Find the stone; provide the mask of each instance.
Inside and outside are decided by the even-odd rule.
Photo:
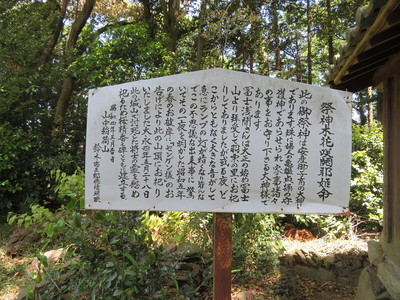
[[[317,268],[319,269],[302,266],[296,265],[294,268],[295,273],[296,273],[301,277],[319,281],[335,281],[336,277],[334,273],[332,271],[322,268]]]
[[[335,266],[335,268],[341,269],[345,267],[345,263],[342,261],[338,261],[334,264]]]
[[[317,265],[311,257],[307,256],[306,259],[307,265],[317,268],[318,267]]]
[[[382,261],[382,262],[378,264],[378,277],[390,295],[395,299],[400,299],[400,269],[394,262],[389,259],[385,260],[387,261]]]
[[[329,266],[333,264],[334,264],[335,260],[335,257],[333,255],[329,255],[329,256],[324,257],[324,264],[327,264]]]
[[[65,249],[63,248],[58,248],[60,249],[56,249],[50,250],[44,253],[44,256],[46,256],[48,261],[51,265],[55,264],[60,258],[61,257],[65,254]]]
[[[368,259],[371,265],[373,265],[377,266],[382,259],[384,253],[381,245],[379,242],[375,241],[371,240],[373,241],[368,241]]]
[[[163,251],[165,254],[169,254],[175,252],[177,249],[177,245],[174,243],[172,243],[166,247]]]
[[[328,270],[324,268],[319,268],[316,273],[317,277],[316,280],[321,281],[335,281],[335,276],[334,272]]]
[[[295,265],[295,259],[292,254],[287,254],[287,255],[281,258],[281,261],[283,265],[288,267],[291,268]]]
[[[377,298],[376,297],[372,289],[372,284],[371,282],[368,268],[364,268],[360,275],[358,286],[355,298],[353,299],[358,300],[374,300]]]
[[[351,269],[353,270],[362,268],[363,264],[362,259],[362,257],[354,256],[352,261],[351,262],[351,266],[352,264]]]
[[[323,260],[320,254],[314,251],[310,252],[311,257],[313,261],[314,261],[317,266],[320,266]]]
[[[369,273],[371,284],[372,290],[373,290],[375,295],[379,295],[386,291],[386,290],[382,283],[379,279],[377,273],[377,267],[376,267],[372,265],[367,267]]]
[[[236,300],[249,300],[253,299],[253,296],[251,292],[247,291],[241,291],[239,292],[235,295],[233,299]]]
[[[384,291],[384,292],[376,297],[377,300],[393,300],[393,299],[387,291]]]
[[[196,276],[200,274],[201,268],[202,267],[198,264],[192,263],[187,263],[181,262],[177,264],[176,277],[175,279],[181,281],[187,281]]]
[[[356,286],[358,285],[359,278],[361,271],[360,269],[360,272],[351,272],[345,276],[339,276],[336,278],[336,282],[340,284]]]
[[[294,253],[294,257],[296,261],[297,262],[301,264],[307,265],[307,261],[306,257],[303,252],[304,251],[302,251],[298,249]]]
[[[15,231],[5,245],[6,249],[6,255],[14,257],[22,255],[22,252],[30,245],[40,240],[41,234],[35,232],[35,226],[32,226],[26,229],[24,228],[20,228]]]
[[[178,252],[185,255],[186,257],[201,256],[202,251],[200,247],[198,245],[191,243],[190,243],[184,242],[186,243],[182,243],[179,247],[178,245],[177,252]]]
[[[60,249],[55,249],[47,251],[43,254],[46,257],[48,265],[45,267],[52,267],[57,263],[60,258],[64,256],[65,252],[65,249],[63,248],[58,248]],[[38,258],[36,256],[32,261],[32,263],[33,269],[37,271],[41,269],[42,268],[41,263],[40,263]]]

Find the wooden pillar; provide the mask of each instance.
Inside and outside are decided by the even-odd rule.
[[[400,246],[400,73],[384,81],[384,96],[383,111],[384,133],[384,225],[382,242],[386,253],[400,263],[400,254],[397,253]]]
[[[214,216],[214,290],[213,288],[214,296],[214,300],[231,300],[231,280],[232,258],[232,213],[215,213]]]

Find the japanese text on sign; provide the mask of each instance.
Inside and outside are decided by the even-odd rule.
[[[86,166],[86,207],[97,209],[235,212],[335,213],[347,211],[350,185],[351,125],[351,112],[345,101],[350,99],[351,94],[344,92],[250,74],[220,69],[212,69],[90,90],[87,135]]]

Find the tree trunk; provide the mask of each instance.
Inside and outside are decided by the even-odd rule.
[[[368,120],[368,124],[370,125],[374,125],[374,111],[372,99],[372,87],[368,87]]]
[[[360,120],[360,125],[365,125],[368,123],[368,119],[367,112],[365,108],[365,106],[368,102],[368,95],[363,91],[362,91],[358,93],[358,100],[355,104],[354,102],[354,108],[357,112],[359,116]]]
[[[204,32],[204,27],[205,25],[204,18],[206,11],[207,4],[207,0],[202,0],[201,5],[199,16],[199,21],[198,30],[199,32],[197,37],[196,58],[195,64],[194,66],[194,70],[200,70],[203,56],[203,51],[205,43],[207,39],[206,33],[205,35]]]
[[[332,65],[333,63],[334,52],[333,43],[333,39],[332,20],[331,1],[332,0],[327,0],[327,21],[328,41],[328,59],[329,65]]]
[[[262,52],[261,39],[261,33],[263,29],[260,13],[255,6],[251,11],[251,17],[254,21],[251,24],[249,41],[249,45],[248,49],[249,53],[249,65],[250,73],[253,73],[257,55],[258,53]]]
[[[279,71],[282,69],[281,62],[281,57],[280,52],[281,50],[279,29],[279,25],[278,20],[279,22],[278,5],[278,0],[272,0],[271,4],[272,26],[274,41],[274,47],[275,47],[274,51],[275,55],[275,70]]]
[[[312,84],[312,31],[311,33],[312,17],[310,3],[311,0],[307,0],[307,82],[308,84]]]
[[[297,80],[297,82],[303,82],[303,66],[301,54],[302,50],[300,46],[299,41],[301,39],[300,34],[299,32],[296,32],[295,47],[295,72]]]
[[[64,20],[69,2],[69,0],[63,0],[60,8],[59,9],[59,17],[54,21],[54,25],[53,31],[51,36],[47,42],[41,54],[39,59],[39,63],[44,63],[48,62],[55,47],[56,46],[61,33],[64,27]]]
[[[67,76],[69,77],[64,78],[61,89],[60,95],[59,95],[56,107],[55,106],[54,123],[60,126],[64,121],[65,116],[68,106],[70,97],[71,97],[73,89],[73,84],[74,80],[71,76]]]
[[[356,107],[356,111],[358,112],[360,119],[360,125],[366,125],[367,123],[367,117],[363,108],[358,107],[357,109]]]
[[[166,49],[171,52],[175,52],[177,47],[177,43],[179,35],[178,26],[178,21],[180,9],[180,0],[169,0],[168,3],[164,0],[160,1],[163,14],[164,30],[168,37],[168,41],[166,45]]]
[[[86,0],[84,4],[82,9],[71,26],[70,30],[68,34],[65,46],[65,61],[67,67],[74,61],[74,50],[76,46],[77,40],[91,13],[96,2],[96,0]],[[73,90],[73,86],[74,80],[71,75],[65,75],[67,76],[63,79],[63,83],[55,106],[54,119],[53,134],[53,138],[59,139],[62,129],[66,112],[68,108],[70,98],[72,94]]]
[[[149,0],[143,0],[139,1],[141,2],[143,6],[144,16],[145,21],[147,24],[149,29],[149,33],[150,37],[154,39],[156,36],[156,30],[157,26],[154,20],[153,15],[151,11],[151,5]]]

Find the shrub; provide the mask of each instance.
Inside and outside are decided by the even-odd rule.
[[[383,134],[381,124],[371,125],[359,125],[353,124],[353,142],[352,165],[352,173],[350,210],[357,215],[364,222],[361,226],[361,229],[379,231],[382,229],[383,214]]]

